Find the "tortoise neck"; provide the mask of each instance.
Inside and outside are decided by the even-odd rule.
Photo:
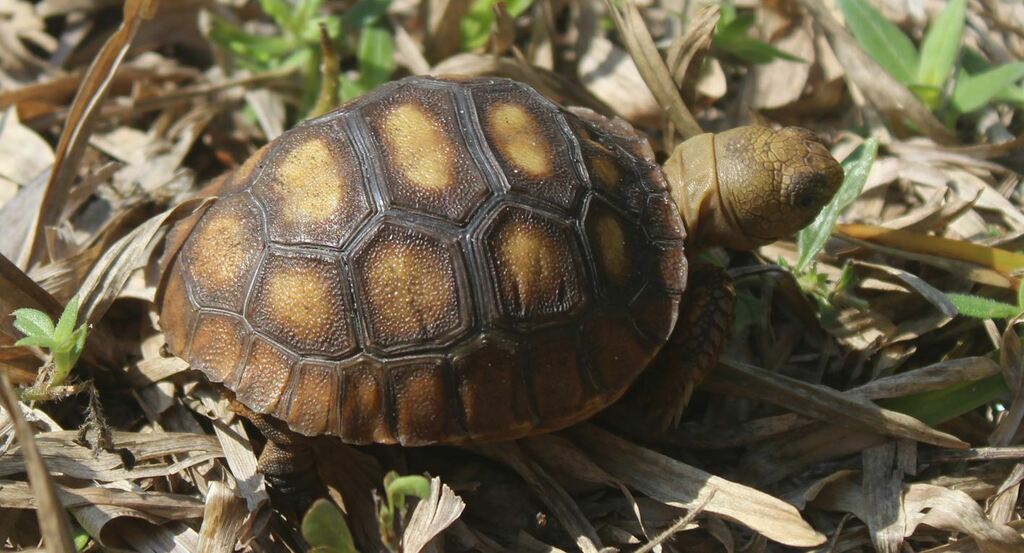
[[[713,246],[721,246],[742,250],[753,249],[760,245],[747,237],[736,220],[722,189],[719,177],[720,170],[716,147],[716,134],[706,133],[691,138],[677,146],[662,168],[670,188],[670,193],[679,211],[687,232],[686,247],[691,251],[700,251]]]

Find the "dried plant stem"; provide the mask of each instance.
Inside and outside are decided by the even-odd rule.
[[[34,440],[31,429],[22,415],[12,386],[6,374],[0,371],[0,402],[14,423],[16,435],[25,461],[26,469],[38,507],[36,512],[41,533],[46,545],[47,551],[62,553],[70,553],[76,550],[72,540],[70,526],[65,512],[59,500],[49,473]]]
[[[635,553],[648,553],[678,532],[692,522],[703,510],[715,495],[715,491],[713,489],[698,505],[670,526],[657,535],[656,537],[643,546],[633,552]]]

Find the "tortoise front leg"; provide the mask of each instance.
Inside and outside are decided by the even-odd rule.
[[[641,376],[634,389],[634,397],[651,409],[651,413],[663,430],[678,425],[684,409],[690,400],[694,389],[717,364],[719,355],[731,334],[736,296],[733,282],[724,269],[705,263],[696,263],[690,266],[687,288],[681,303],[678,322],[668,341],[652,364]]]
[[[289,430],[282,422],[265,415],[255,413],[234,399],[231,403],[231,409],[251,422],[267,440],[263,450],[258,458],[258,470],[264,475],[272,490],[279,494],[286,504],[277,506],[294,511],[295,521],[299,521],[313,501],[320,497],[326,496],[318,476],[312,439]]]

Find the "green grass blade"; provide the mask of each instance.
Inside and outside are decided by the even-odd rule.
[[[842,211],[857,198],[862,190],[877,154],[878,142],[876,138],[869,138],[848,156],[842,163],[845,175],[843,183],[835,196],[812,223],[798,234],[798,259],[795,270],[799,274],[805,272],[826,243]]]
[[[394,47],[391,34],[388,30],[376,26],[365,28],[361,33],[357,53],[360,75],[360,83],[364,89],[369,90],[385,82],[390,78],[395,66],[393,53]]]
[[[966,0],[950,0],[940,14],[933,22],[926,34],[921,46],[921,53],[915,80],[918,84],[942,87],[950,75],[956,62],[959,51],[965,23]]]
[[[971,75],[962,70],[958,77],[952,100],[955,108],[961,113],[967,113],[982,107],[1006,89],[1011,87],[1018,81],[1024,77],[1024,62],[1015,62],[993,68]]]
[[[961,315],[981,319],[1003,319],[1015,316],[1022,311],[1020,307],[991,299],[967,294],[945,293],[947,297],[959,311]]]
[[[948,388],[904,397],[878,400],[877,404],[884,408],[910,415],[929,425],[934,426],[958,417],[1009,394],[1010,390],[1001,375],[995,375],[982,380],[954,385]]]
[[[55,330],[54,324],[48,315],[38,310],[29,308],[16,309],[13,313],[15,319],[13,322],[14,327],[28,337],[52,337]]]
[[[890,22],[864,0],[839,0],[839,6],[853,35],[867,53],[889,73],[897,79],[906,84],[913,82],[918,66],[918,53],[910,39],[896,26]]]

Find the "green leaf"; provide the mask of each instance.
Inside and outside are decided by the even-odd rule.
[[[73,533],[73,542],[77,551],[84,551],[91,542],[91,536],[83,529],[79,526],[75,525],[72,531]]]
[[[57,324],[53,334],[54,341],[59,349],[69,350],[71,346],[72,335],[77,321],[79,308],[79,301],[77,296],[73,296],[68,302],[63,311]]]
[[[747,35],[748,30],[755,22],[753,14],[746,14],[738,16],[734,13],[728,18],[720,18],[719,23],[713,36],[713,42],[715,46],[740,58],[755,64],[767,63],[779,58],[796,62],[806,62],[803,59],[778,49],[767,43],[753,38]]]
[[[391,497],[415,496],[421,498],[427,497],[430,493],[430,481],[421,475],[409,475],[407,476],[398,476],[386,484],[386,493]]]
[[[326,499],[317,499],[304,515],[301,525],[301,532],[306,541],[312,546],[319,548],[326,553],[351,553],[356,551],[352,536],[343,515],[335,505]]]
[[[460,22],[460,31],[464,50],[471,50],[483,47],[491,36],[492,28],[496,18],[494,9],[499,0],[475,0],[472,4]],[[535,0],[505,0],[505,8],[510,17],[516,18],[530,8]]]
[[[531,7],[535,0],[505,0],[506,8],[509,15],[514,18],[522,14]]]
[[[366,92],[359,82],[351,80],[342,74],[339,79],[340,88],[339,89],[341,102],[346,102],[360,96]]]
[[[88,332],[88,327],[84,324],[77,329],[75,331],[72,336],[72,346],[69,352],[70,354],[69,359],[72,366],[76,364],[84,348]]]
[[[264,12],[268,14],[281,28],[292,31],[296,31],[294,25],[296,21],[294,15],[296,11],[295,7],[285,0],[259,0],[259,3]]]
[[[50,336],[38,335],[36,336],[27,336],[16,341],[14,345],[17,346],[35,346],[49,349],[53,349],[54,345],[53,339]]]
[[[300,35],[305,35],[308,29],[318,30],[317,22],[313,20],[323,4],[323,0],[300,0],[298,7],[294,11],[294,26],[293,33]]]
[[[27,308],[14,310],[13,314],[15,318],[13,324],[15,328],[27,336],[32,337],[44,336],[45,337],[52,337],[55,329],[52,320],[47,314],[35,309]]]
[[[231,25],[215,19],[210,34],[211,40],[237,56],[251,69],[266,69],[272,66],[275,59],[293,52],[295,48],[292,42],[281,37],[269,36],[257,36],[249,34]]]
[[[983,319],[1003,319],[1015,316],[1021,312],[1021,307],[983,297],[965,294],[946,293],[947,298],[950,300],[962,315],[974,318]]]
[[[957,59],[965,23],[966,0],[949,0],[945,7],[929,28],[921,45],[921,55],[917,69],[915,82],[924,85],[929,85],[941,88],[950,76]]]
[[[995,101],[1005,103],[1024,108],[1024,87],[1018,87],[1009,87],[998,93],[995,97]]]
[[[460,22],[460,33],[462,37],[463,46],[464,50],[473,50],[484,46],[490,37],[492,26],[495,20],[495,15],[493,10],[496,0],[475,0],[472,4]]]
[[[746,61],[757,64],[765,64],[777,59],[782,59],[795,62],[806,63],[804,59],[790,54],[762,41],[743,35],[721,35],[713,41],[716,46]]]
[[[961,416],[1010,393],[1002,375],[995,375],[979,381],[957,384],[941,390],[937,390],[904,397],[879,400],[876,402],[882,407],[910,415],[931,426],[937,425]]]
[[[365,90],[370,90],[387,81],[390,77],[395,67],[393,53],[394,47],[391,35],[386,29],[374,26],[365,28],[361,34],[357,52],[360,75],[360,83]]]
[[[993,68],[974,74],[969,74],[961,69],[958,76],[952,99],[954,107],[961,113],[967,113],[982,107],[1004,90],[1011,87],[1024,76],[1024,62],[1015,62]]]
[[[1018,304],[1018,308],[1022,311],[1024,311],[1024,282],[1018,286],[1018,294],[1017,298]]]
[[[795,270],[799,275],[805,272],[826,243],[842,211],[858,197],[865,183],[878,151],[878,140],[872,137],[867,140],[843,160],[844,180],[834,198],[824,207],[815,220],[798,234],[798,259]]]
[[[890,22],[880,13],[870,6],[866,0],[839,0],[839,6],[842,11],[847,24],[855,38],[869,55],[894,77],[905,84],[913,82],[918,64],[918,53],[910,39],[895,25]]]
[[[393,0],[359,0],[340,17],[345,27],[352,29],[361,29],[369,26],[375,23],[380,17],[384,15],[391,4]]]

